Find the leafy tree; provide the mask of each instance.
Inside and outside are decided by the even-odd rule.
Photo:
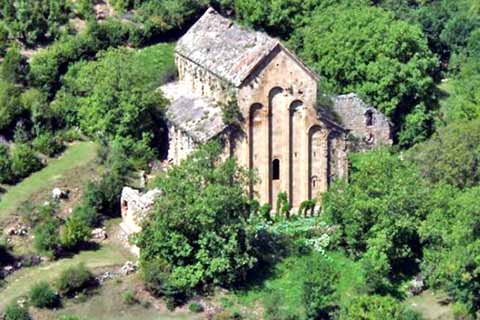
[[[13,84],[9,82],[0,80],[0,130],[5,131],[13,126],[18,116],[22,114],[23,110],[20,104],[19,97],[21,92],[20,88]]]
[[[158,185],[164,193],[157,201],[156,208],[139,237],[137,242],[141,250],[141,261],[143,265],[149,261],[162,261],[166,267],[163,271],[167,276],[168,281],[173,288],[188,293],[196,289],[204,289],[211,285],[230,285],[245,277],[247,272],[256,264],[257,259],[251,246],[252,231],[247,222],[250,201],[246,192],[247,174],[237,166],[235,159],[229,159],[224,162],[220,161],[221,146],[218,142],[203,146],[179,166],[173,168],[164,176],[159,177]]]
[[[6,81],[13,83],[21,83],[25,81],[26,75],[28,73],[27,69],[28,65],[25,57],[21,56],[20,50],[18,46],[11,46],[7,51],[4,60],[1,65],[1,78]]]
[[[480,117],[480,61],[476,58],[473,57],[463,64],[459,73],[451,82],[452,91],[441,110],[442,112],[442,119],[446,124],[456,121],[463,121],[475,119]]]
[[[402,21],[395,20],[394,16],[381,9],[362,5],[342,5],[340,6],[331,6],[323,10],[318,10],[304,28],[298,30],[297,38],[301,39],[299,49],[302,56],[340,93],[357,92],[387,115],[395,125],[395,130],[399,133],[397,139],[404,146],[426,138],[429,132],[430,113],[435,104],[433,74],[437,66],[437,60],[428,47],[420,28]]]
[[[448,202],[442,210],[433,210],[422,224],[420,229],[421,235],[426,247],[422,265],[422,272],[427,276],[427,280],[430,286],[443,289],[456,301],[462,304],[472,317],[480,308],[480,284],[479,273],[480,263],[478,259],[480,252],[480,242],[478,238],[478,232],[480,225],[478,196],[480,196],[480,187],[475,187],[464,192],[456,192],[452,189],[448,194]]]
[[[339,276],[332,263],[324,257],[320,255],[316,255],[310,262],[311,264],[303,284],[303,299],[307,316],[307,319],[330,319],[337,305],[337,301],[338,297],[336,293],[336,287]]]
[[[430,205],[429,196],[432,192],[421,178],[412,164],[385,150],[379,150],[371,152],[352,156],[352,170],[348,184],[341,182],[336,183],[323,197],[323,213],[326,220],[336,226],[336,232],[332,240],[335,245],[342,247],[353,257],[360,258],[363,265],[369,270],[375,270],[367,280],[371,291],[384,292],[389,290],[390,281],[399,275],[412,273],[418,268],[416,260],[421,257],[421,247],[417,227],[424,218]]]
[[[69,7],[66,0],[40,0],[33,2],[26,0],[18,0],[14,1],[6,0],[1,0],[0,5],[3,9],[0,15],[8,26],[12,36],[22,41],[28,45],[33,46],[39,42],[54,39],[60,34],[60,27],[68,21]]]
[[[421,144],[417,145],[409,152],[408,157],[414,160],[418,166],[423,176],[433,183],[444,182],[460,188],[467,188],[477,185],[480,181],[480,171],[478,167],[478,163],[480,158],[480,149],[478,143],[480,140],[480,119],[471,121],[454,123],[445,127],[439,129],[435,135],[429,140]]]

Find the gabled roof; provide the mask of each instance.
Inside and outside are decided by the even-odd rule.
[[[313,77],[318,81],[318,77],[299,60],[295,55],[284,48],[278,40],[271,37],[264,33],[249,30],[222,16],[210,7],[204,14],[177,43],[176,52],[180,55],[188,59],[211,72],[220,78],[238,87],[242,84],[245,80],[264,59],[268,57],[273,50],[279,47],[284,50],[289,56]]]

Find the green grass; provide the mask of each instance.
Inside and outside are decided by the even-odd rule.
[[[18,184],[10,187],[6,187],[6,193],[0,198],[0,221],[12,213],[24,202],[32,199],[38,193],[48,191],[55,187],[57,182],[70,172],[75,169],[86,165],[94,160],[96,156],[97,145],[91,142],[78,142],[68,147],[64,154],[57,159],[51,160],[46,167],[28,177]]]
[[[278,307],[283,315],[298,315],[302,319],[305,315],[305,311],[302,298],[303,292],[303,284],[305,277],[309,271],[309,266],[310,256],[291,256],[279,263],[271,275],[259,285],[244,291],[237,292],[232,296],[223,297],[223,303],[225,307],[234,307],[238,305],[253,309],[257,306],[260,301],[262,305],[270,304]],[[332,261],[340,276],[337,287],[337,291],[340,298],[340,303],[345,303],[352,297],[362,291],[365,285],[363,271],[359,264],[352,261],[340,253],[335,252],[331,252],[327,255]]]
[[[138,275],[129,275],[131,276],[121,278],[121,282],[114,280],[109,280],[93,295],[83,302],[64,301],[64,307],[56,311],[41,311],[35,314],[37,320],[58,319],[58,315],[78,315],[81,319],[104,320],[168,320],[205,319],[200,315],[194,315],[185,310],[177,310],[174,312],[167,311],[163,306],[159,310],[152,305],[148,308],[138,304],[129,305],[125,303],[122,297],[124,292],[129,291],[136,291],[140,284]],[[150,301],[154,303],[158,302],[137,293],[137,299],[141,301]]]
[[[22,269],[6,279],[6,284],[0,291],[0,310],[4,308],[6,304],[15,298],[26,294],[34,282],[44,281],[51,282],[55,281],[61,271],[71,266],[83,263],[89,268],[101,268],[119,265],[132,258],[129,253],[116,245],[112,244],[102,245],[97,251],[84,251],[70,258],[63,259],[35,267]]]

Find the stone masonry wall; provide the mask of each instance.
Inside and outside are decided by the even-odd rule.
[[[228,84],[210,72],[178,54],[176,54],[175,59],[178,70],[179,79],[186,88],[198,95],[210,98],[218,102],[224,102],[229,99],[231,94],[229,91],[233,89]]]
[[[350,130],[356,141],[355,144],[354,149],[361,150],[368,150],[381,145],[392,145],[391,130],[391,126],[387,118],[380,112],[371,106],[366,104],[355,94],[348,94],[336,97],[334,103],[334,111],[341,117],[343,125]]]

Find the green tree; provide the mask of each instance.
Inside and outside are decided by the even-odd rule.
[[[21,83],[25,81],[26,75],[28,73],[27,68],[28,66],[26,58],[21,55],[20,50],[18,46],[11,46],[7,51],[4,59],[1,65],[1,78],[6,81],[13,83]]]
[[[19,144],[14,147],[11,154],[11,170],[16,179],[22,179],[28,176],[32,173],[42,168],[43,165],[31,147],[25,144]]]
[[[427,280],[430,286],[443,289],[456,301],[462,304],[467,311],[473,316],[480,308],[480,278],[478,270],[480,270],[480,241],[478,237],[478,231],[480,227],[480,206],[478,200],[480,193],[480,187],[475,187],[462,192],[456,192],[452,189],[447,194],[448,203],[443,206],[443,210],[433,210],[422,224],[420,230],[421,235],[426,247],[422,264],[422,272],[427,276]]]
[[[339,277],[337,270],[335,270],[333,263],[328,260],[324,257],[320,255],[314,255],[309,264],[309,269],[303,284],[303,299],[307,316],[307,319],[330,319],[335,309],[336,309],[338,297],[336,293],[336,288]]]
[[[430,205],[430,199],[431,191],[410,162],[401,159],[387,150],[379,150],[371,152],[352,156],[352,169],[348,184],[343,182],[336,183],[323,197],[323,213],[326,220],[336,226],[336,231],[332,240],[336,247],[343,247],[353,258],[360,258],[363,265],[369,270],[376,270],[370,273],[367,282],[371,291],[384,292],[390,289],[390,280],[398,276],[415,272],[418,268],[417,259],[421,258],[421,247],[417,227],[425,218],[426,212]]]
[[[247,175],[236,163],[235,159],[229,159],[224,162],[220,161],[220,143],[212,143],[202,147],[179,166],[171,169],[167,175],[159,177],[158,185],[164,194],[158,199],[154,213],[145,224],[137,242],[141,250],[141,262],[146,265],[150,261],[163,261],[168,281],[177,290],[188,293],[196,289],[204,289],[211,285],[230,285],[245,277],[247,272],[255,265],[257,260],[251,245],[252,231],[247,222],[250,202],[246,193]]]
[[[470,121],[454,123],[445,127],[439,129],[435,135],[429,140],[416,146],[408,152],[408,158],[412,159],[418,166],[422,175],[433,183],[444,182],[460,188],[466,188],[478,185],[480,181],[480,172],[478,167],[478,163],[480,158],[480,148],[478,142],[480,139],[480,119]]]
[[[0,80],[0,130],[6,130],[13,127],[18,117],[23,113],[23,109],[20,104],[19,97],[21,92],[20,88],[13,84],[9,82]]]
[[[403,145],[408,145],[425,138],[429,133],[430,111],[436,106],[432,76],[438,65],[438,60],[430,51],[420,28],[402,21],[395,20],[393,15],[379,8],[349,4],[351,5],[331,6],[323,10],[318,10],[304,28],[298,29],[295,41],[300,43],[299,51],[302,57],[333,85],[339,93],[357,92],[382,111],[393,121],[399,142]]]
[[[6,145],[0,144],[0,183],[8,183],[12,181],[11,164],[10,154],[9,149]]]

